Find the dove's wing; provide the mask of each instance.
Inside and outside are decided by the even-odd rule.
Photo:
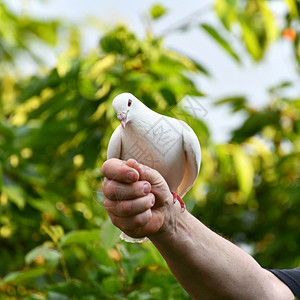
[[[201,151],[198,139],[196,135],[192,129],[185,123],[182,121],[184,127],[182,135],[183,135],[183,148],[185,155],[185,169],[184,176],[176,192],[182,198],[192,186],[195,180],[198,175],[200,167],[201,155]]]
[[[121,158],[122,145],[121,130],[122,128],[120,124],[115,130],[112,135],[110,139],[107,151],[107,159],[114,158]]]

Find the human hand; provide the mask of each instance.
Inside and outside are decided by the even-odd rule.
[[[154,235],[161,230],[169,213],[170,203],[173,207],[173,197],[166,182],[159,172],[144,165],[140,164],[136,161],[132,159],[125,161],[113,158],[106,161],[102,167],[102,172],[105,177],[102,187],[104,195],[104,205],[110,217],[113,224],[119,228],[126,234],[134,238],[139,238]]]

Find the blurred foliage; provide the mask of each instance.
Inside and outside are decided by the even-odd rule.
[[[161,5],[159,4],[155,4],[157,5],[153,5],[150,10],[150,14],[153,19],[157,19],[161,17],[167,13],[167,9]]]
[[[37,44],[42,45],[55,46],[57,42],[57,34],[60,23],[57,21],[51,21],[35,20],[26,16],[16,16],[11,12],[8,9],[4,4],[0,2],[0,66],[1,70],[7,71],[8,62],[12,64],[16,67],[17,58],[21,55],[27,55],[38,62],[42,62],[43,58],[42,53],[36,53],[34,48]],[[4,75],[2,71],[0,76]]]
[[[250,55],[256,60],[258,60],[262,58],[267,46],[275,40],[279,33],[279,28],[275,21],[275,15],[273,15],[267,1],[256,0],[250,1],[237,1],[217,0],[215,3],[215,9],[222,23],[227,30],[232,30],[237,25],[239,28],[239,35]]]
[[[300,211],[299,162],[300,98],[290,99],[286,91],[292,83],[284,83],[270,89],[270,103],[260,110],[252,108],[244,97],[222,98],[217,105],[230,104],[233,112],[242,111],[248,114],[244,124],[234,132],[229,143],[216,145],[210,138],[210,134],[203,120],[197,120],[181,109],[183,98],[187,95],[200,103],[202,94],[193,81],[191,74],[209,73],[201,64],[164,46],[163,39],[149,35],[144,39],[139,39],[124,26],[120,25],[103,34],[98,48],[83,56],[80,47],[80,32],[72,28],[68,33],[68,48],[58,56],[56,67],[48,70],[41,66],[41,72],[25,79],[15,70],[18,55],[32,55],[32,43],[54,47],[59,41],[60,21],[35,21],[28,17],[15,15],[0,3],[0,207],[0,299],[190,299],[173,277],[162,258],[152,244],[135,245],[119,242],[119,231],[111,223],[102,204],[100,167],[106,158],[107,145],[111,134],[119,123],[111,106],[112,99],[121,92],[130,91],[156,111],[186,120],[194,129],[202,145],[202,165],[200,174],[193,188],[186,196],[187,205],[195,216],[239,245],[250,247],[255,258],[265,267],[293,267],[299,265],[300,259],[299,215]],[[255,61],[261,59],[272,42],[279,38],[288,38],[294,48],[295,64],[299,62],[299,4],[287,0],[287,13],[284,26],[280,29],[266,1],[239,1],[217,0],[215,7],[223,32],[207,23],[200,26],[236,60],[242,64],[242,59],[235,51],[229,41],[234,25],[239,25],[242,42]],[[150,12],[153,19],[161,17],[167,10],[156,4]]]

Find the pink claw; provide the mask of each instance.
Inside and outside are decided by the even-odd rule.
[[[185,212],[185,207],[186,209],[184,201],[181,199],[181,197],[174,192],[171,192],[173,196],[174,202],[175,204],[176,200],[178,200],[181,206],[183,212],[184,210]]]

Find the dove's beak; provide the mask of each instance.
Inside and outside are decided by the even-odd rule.
[[[128,112],[120,112],[122,113],[117,113],[117,117],[121,122],[122,128],[124,129],[127,122],[127,116]]]

